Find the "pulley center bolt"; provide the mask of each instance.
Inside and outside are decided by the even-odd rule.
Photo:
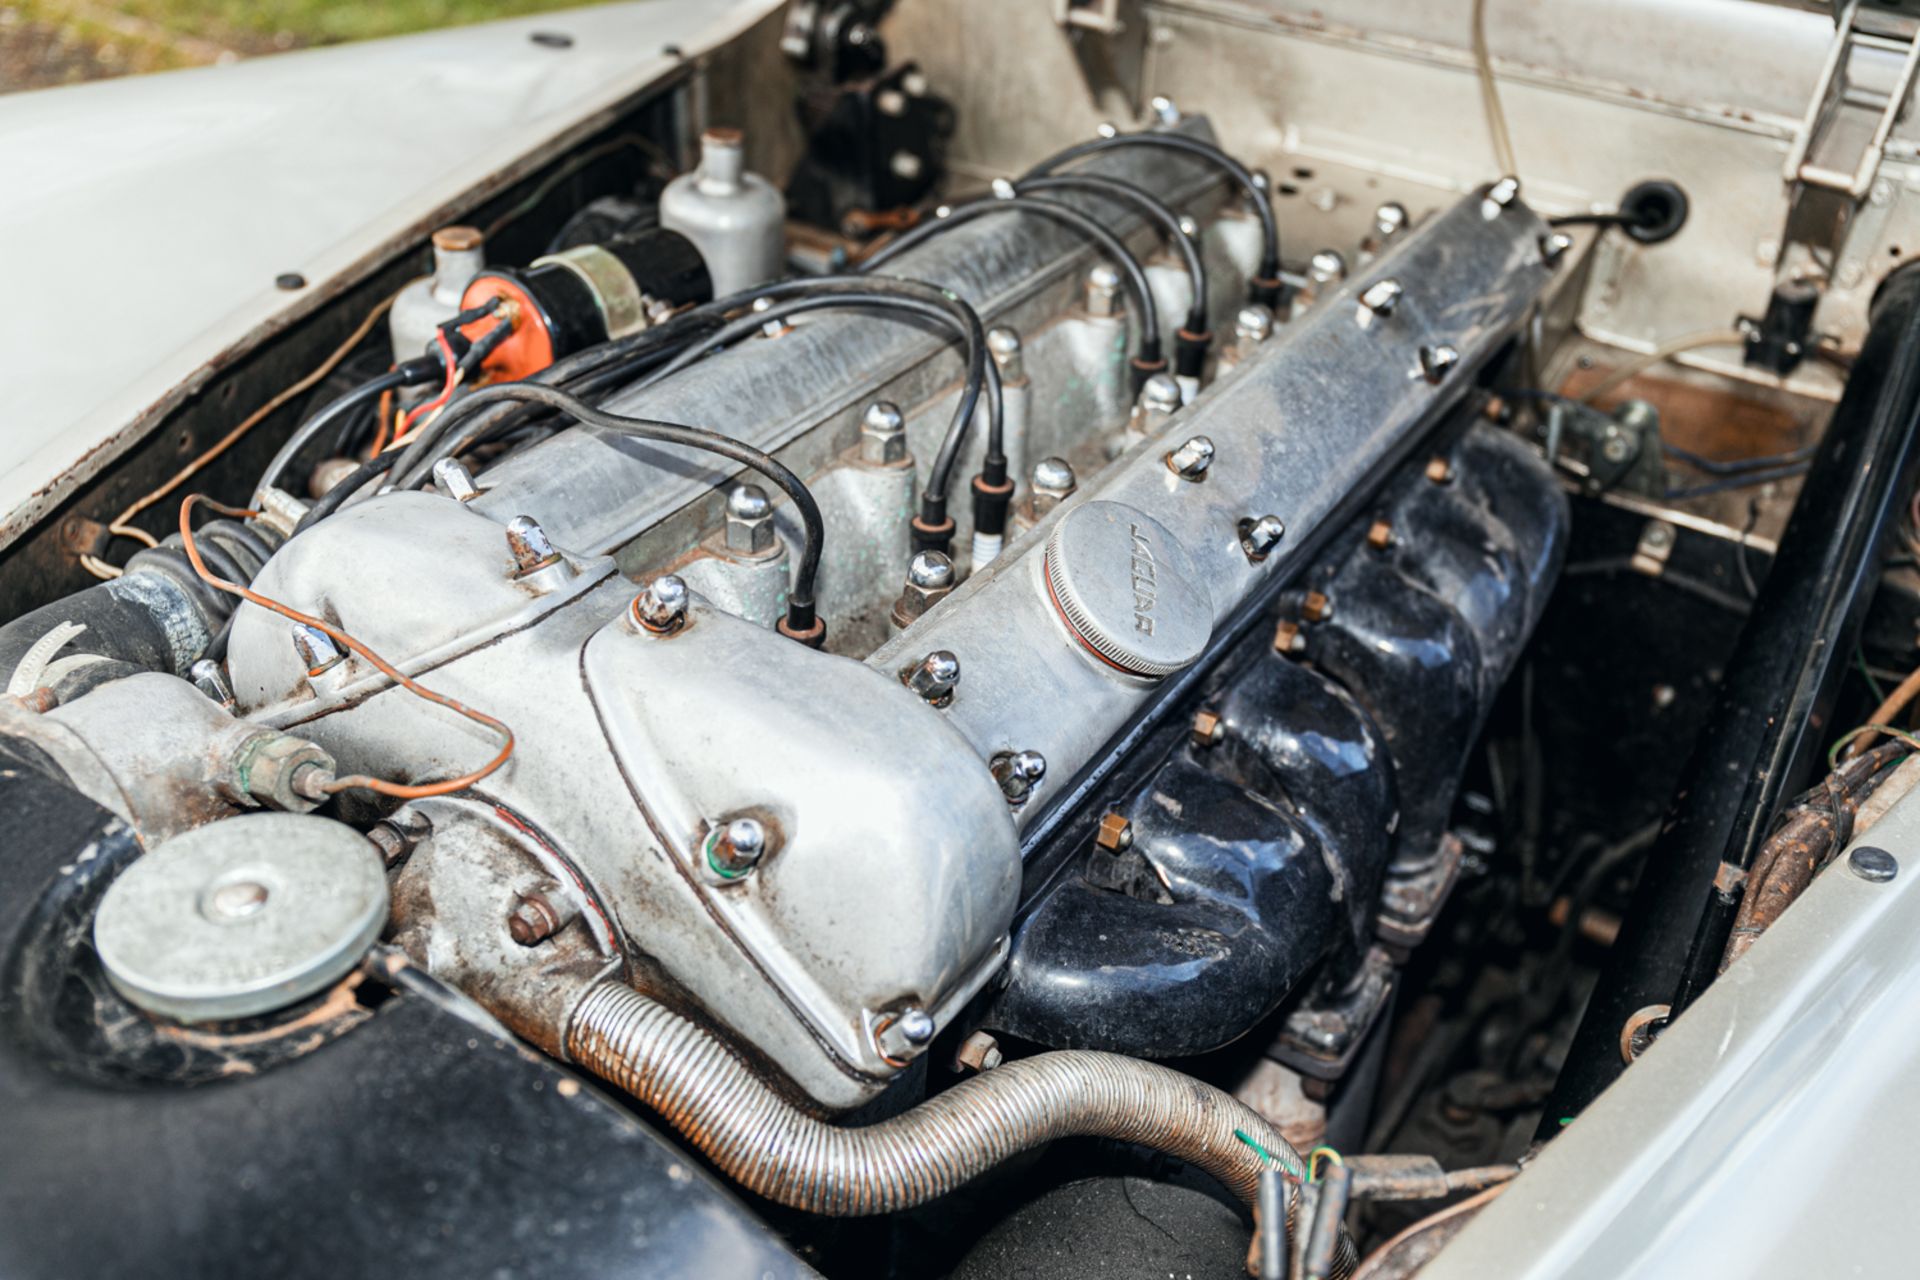
[[[670,634],[684,625],[689,601],[689,591],[683,579],[673,574],[662,574],[650,581],[634,601],[632,611],[636,622],[646,631],[656,634]]]
[[[767,852],[767,836],[763,824],[754,818],[736,818],[716,827],[708,836],[705,849],[708,865],[717,874],[726,879],[738,879],[753,869]]]

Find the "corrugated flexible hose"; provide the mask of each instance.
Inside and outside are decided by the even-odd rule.
[[[1238,1130],[1297,1178],[1303,1166],[1298,1153],[1258,1114],[1212,1086],[1158,1065],[1098,1051],[1056,1051],[1016,1060],[961,1083],[904,1114],[864,1128],[839,1128],[806,1115],[775,1094],[717,1038],[659,1003],[615,981],[595,986],[577,1006],[566,1035],[568,1056],[649,1106],[731,1177],[756,1194],[803,1211],[836,1216],[881,1214],[907,1208],[946,1194],[1025,1148],[1068,1136],[1095,1136],[1138,1143],[1195,1164],[1251,1206],[1264,1161]],[[1358,1259],[1344,1232],[1334,1276],[1349,1274]]]

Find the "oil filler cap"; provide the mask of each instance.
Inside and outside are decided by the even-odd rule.
[[[1157,679],[1187,666],[1202,654],[1212,631],[1212,603],[1191,555],[1164,526],[1131,505],[1108,501],[1090,501],[1068,512],[1054,528],[1045,551],[1045,583],[1052,602],[1074,637],[1102,663],[1132,675]]]
[[[93,924],[95,947],[111,984],[132,1003],[150,1012],[185,1022],[217,1021],[259,1015],[321,992],[352,969],[379,934],[388,914],[388,888],[382,861],[368,839],[346,825],[312,815],[260,814],[221,820],[165,841],[128,868],[105,893]]]

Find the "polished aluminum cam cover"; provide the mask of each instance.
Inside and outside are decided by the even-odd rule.
[[[1211,634],[1212,603],[1191,556],[1165,527],[1131,505],[1093,500],[1070,511],[1053,530],[1045,554],[1046,583],[1050,598],[1073,635],[1100,661],[1131,675],[1158,679],[1188,665],[1200,656]]]

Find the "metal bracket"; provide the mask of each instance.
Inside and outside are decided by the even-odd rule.
[[[1855,0],[1842,15],[1818,85],[1785,164],[1783,177],[1789,183],[1843,193],[1856,203],[1867,196],[1895,124],[1904,111],[1920,61],[1920,41],[1915,40],[1916,20],[1872,7],[1864,8]],[[1885,82],[1884,69],[1896,58],[1899,65],[1890,86]],[[1882,71],[1878,78],[1870,73],[1877,67]]]

